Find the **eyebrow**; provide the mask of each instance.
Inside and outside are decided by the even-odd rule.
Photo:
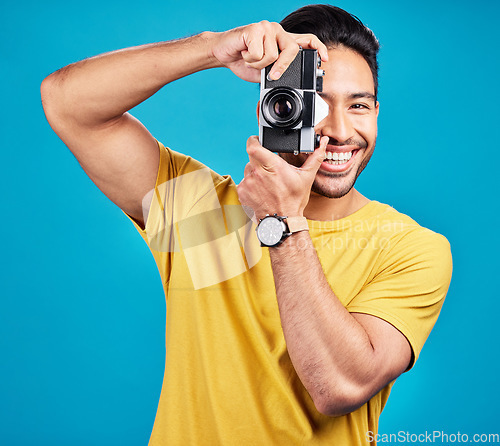
[[[347,93],[345,96],[349,99],[357,99],[364,98],[371,99],[375,102],[376,102],[376,98],[374,94],[366,91],[363,91],[359,92]],[[330,94],[323,92],[318,92],[319,96],[326,99],[331,100],[335,99],[335,95]]]

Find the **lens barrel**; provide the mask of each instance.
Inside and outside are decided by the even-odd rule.
[[[303,111],[304,105],[303,99],[301,95],[297,93],[294,89],[286,87],[276,87],[278,88],[271,89],[264,97],[262,102],[261,109],[263,116],[270,126],[281,128],[293,128],[301,119]]]

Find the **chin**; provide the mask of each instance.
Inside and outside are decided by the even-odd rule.
[[[340,198],[348,194],[354,186],[358,175],[353,175],[352,169],[350,172],[340,173],[332,173],[320,171],[318,172],[311,188],[311,191],[322,196],[329,198]]]
[[[316,180],[311,187],[311,191],[317,194],[325,197],[330,199],[334,199],[341,198],[346,195],[353,189],[354,183],[348,186],[344,187],[334,188],[326,186],[321,184]]]

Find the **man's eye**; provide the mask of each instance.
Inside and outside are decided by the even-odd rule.
[[[363,104],[352,104],[350,108],[358,110],[366,109],[370,109],[369,108],[367,105]]]

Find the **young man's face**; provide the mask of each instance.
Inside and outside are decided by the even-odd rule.
[[[329,115],[315,127],[316,133],[330,138],[327,150],[339,157],[339,161],[325,160],[321,165],[311,191],[330,198],[340,198],[351,190],[357,178],[367,164],[374,150],[377,133],[378,102],[375,102],[373,77],[370,68],[362,56],[352,50],[341,46],[329,50],[329,62],[322,62],[322,68],[326,73],[323,80],[323,90],[320,94],[329,106]],[[282,152],[281,156],[290,164],[300,167],[308,155],[304,154],[296,155]]]

